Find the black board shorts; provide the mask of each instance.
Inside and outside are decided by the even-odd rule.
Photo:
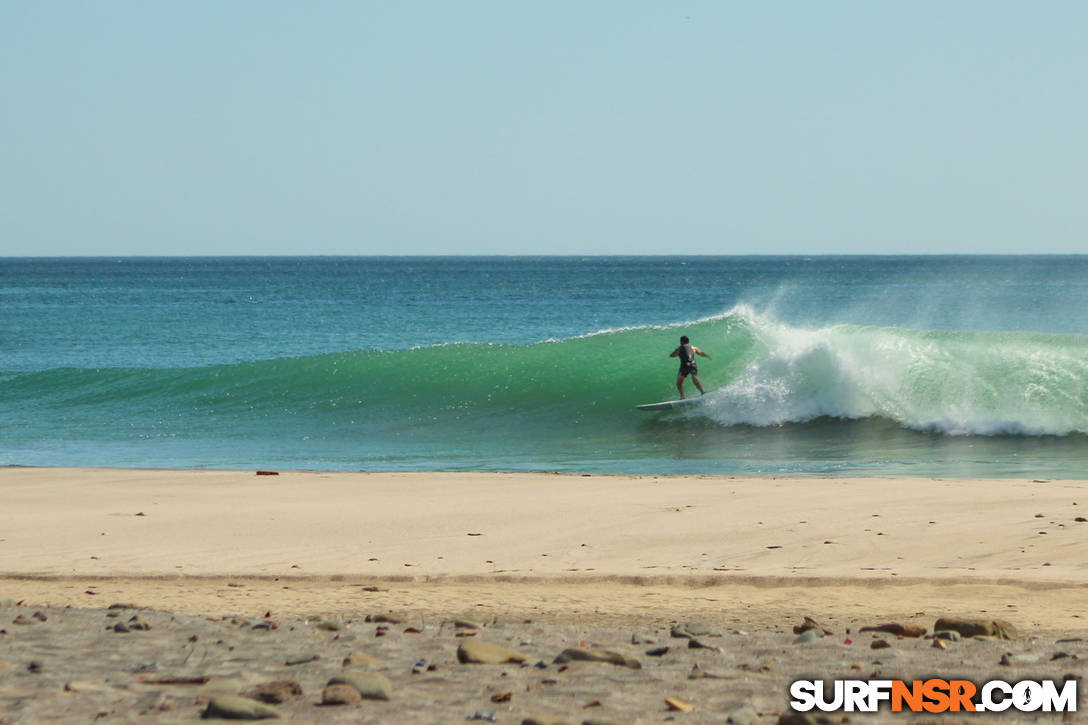
[[[678,375],[681,377],[685,377],[690,374],[697,375],[697,365],[693,363],[691,364],[681,364]]]

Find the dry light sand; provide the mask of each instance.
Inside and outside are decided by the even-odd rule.
[[[422,610],[460,610],[482,602],[514,613],[544,608],[654,616],[654,608],[810,609],[819,613],[960,610],[1030,608],[1032,623],[1049,627],[1077,627],[1088,592],[1088,522],[1088,482],[1068,481],[601,476],[540,474],[283,472],[276,476],[258,476],[252,471],[190,471],[0,468],[0,576],[4,590],[41,604],[90,605],[86,584],[145,605],[201,613],[253,613],[271,608],[292,613],[347,611],[357,604],[360,584],[391,582]],[[225,582],[249,579],[245,592]]]

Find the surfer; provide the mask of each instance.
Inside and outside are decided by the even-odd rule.
[[[685,395],[683,385],[685,377],[690,374],[693,382],[701,394],[706,394],[697,376],[697,367],[695,359],[695,354],[712,360],[710,356],[697,347],[691,344],[688,336],[681,336],[680,345],[671,353],[669,357],[680,357],[680,366],[676,380],[676,384],[681,400],[685,399]]]

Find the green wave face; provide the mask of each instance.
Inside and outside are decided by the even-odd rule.
[[[809,421],[879,419],[883,426],[953,435],[1059,436],[1088,432],[1088,337],[1023,333],[954,332],[849,326],[811,330],[787,326],[739,307],[723,315],[682,325],[626,329],[528,345],[453,344],[398,351],[363,351],[186,369],[63,369],[7,377],[0,409],[0,429],[11,434],[32,425],[39,435],[69,436],[75,428],[87,439],[146,438],[213,438],[228,446],[248,440],[278,440],[287,448],[333,441],[363,459],[463,451],[501,460],[501,452],[552,450],[589,460],[633,456],[667,438],[681,448],[694,432],[743,426],[773,427]],[[683,333],[714,358],[700,361],[700,378],[710,393],[698,404],[674,413],[649,414],[633,409],[637,404],[674,398],[677,361],[668,357]],[[725,456],[735,451],[701,450],[676,455]]]
[[[452,344],[397,351],[363,351],[186,369],[61,369],[17,376],[6,381],[7,405],[0,407],[0,426],[16,428],[31,424],[60,439],[77,427],[81,437],[104,440],[126,435],[151,438],[254,440],[279,436],[285,446],[299,446],[308,441],[335,440],[366,455],[399,455],[404,449],[471,449],[475,442],[505,448],[564,448],[571,439],[595,440],[595,450],[621,449],[648,419],[633,408],[638,403],[675,397],[676,360],[668,358],[682,331],[710,350],[713,340],[733,339],[730,348],[723,345],[704,381],[709,387],[752,344],[744,320],[723,317],[674,328],[639,328],[527,345]]]

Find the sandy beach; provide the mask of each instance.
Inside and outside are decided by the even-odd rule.
[[[1054,679],[1082,673],[1088,632],[1088,481],[686,477],[449,473],[357,473],[7,468],[0,475],[0,624],[0,723],[96,716],[189,722],[206,712],[208,697],[195,694],[213,680],[236,693],[266,681],[293,676],[304,694],[275,707],[293,721],[453,722],[481,712],[497,721],[722,722],[775,722],[788,712],[786,687],[802,673],[841,676],[945,674],[946,667],[975,678],[1010,674],[1005,655]],[[341,709],[317,706],[327,682],[353,652],[368,657],[361,669],[382,673],[392,683],[392,698]],[[1009,622],[1015,639],[986,637],[935,648],[932,640],[859,632],[859,628],[890,623],[921,625],[929,635],[940,617]],[[149,649],[140,655],[173,677],[197,677],[203,683],[141,685],[137,675],[105,656],[121,638]],[[456,648],[466,639],[488,640],[523,652],[526,665],[461,665]],[[639,661],[639,669],[608,664],[554,662],[570,646],[603,647]],[[239,638],[251,656],[204,650],[198,667],[184,633],[200,642]],[[809,645],[793,644],[806,616],[830,634]],[[155,626],[122,634],[107,628],[133,617]],[[683,624],[700,623],[711,631],[697,638],[672,636]],[[320,656],[309,664],[284,664],[304,650]],[[666,696],[692,705],[691,713],[668,708]],[[716,677],[688,679],[696,665]],[[874,637],[889,641],[886,650],[870,649]],[[477,626],[463,631],[452,624],[459,618]]]

